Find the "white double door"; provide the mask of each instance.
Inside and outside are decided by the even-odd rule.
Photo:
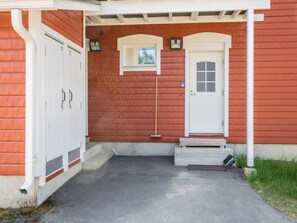
[[[190,114],[189,125],[189,134],[222,134],[224,122],[223,117],[223,99],[224,94],[223,83],[223,53],[219,52],[196,52],[194,53],[190,53],[190,97],[189,110]]]
[[[63,156],[63,162],[64,168],[68,163],[68,152],[81,147],[82,137],[84,137],[83,130],[83,114],[82,109],[83,87],[83,74],[81,66],[82,60],[82,55],[78,52],[56,40],[47,36],[45,38],[46,49],[45,64],[45,125],[46,123],[45,134],[46,160],[47,162],[59,157]]]

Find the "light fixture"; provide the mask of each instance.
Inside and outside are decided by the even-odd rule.
[[[99,40],[90,40],[89,45],[90,43],[90,51],[101,51],[101,46]]]
[[[180,38],[171,38],[170,43],[170,48],[173,50],[180,50],[181,48],[182,42]]]

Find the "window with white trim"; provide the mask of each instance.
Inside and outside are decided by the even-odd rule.
[[[161,37],[150,35],[140,34],[136,34],[138,35],[134,35],[123,37],[118,39],[118,49],[120,52],[120,75],[123,75],[125,71],[156,71],[158,75],[160,75],[161,67],[161,51],[163,48],[163,38]]]

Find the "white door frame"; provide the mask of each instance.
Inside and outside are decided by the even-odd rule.
[[[183,47],[185,50],[185,137],[189,137],[190,117],[190,108],[189,110],[190,102],[190,53],[195,52],[224,52],[224,69],[223,73],[224,91],[224,107],[223,111],[224,123],[224,136],[227,137],[229,136],[229,50],[231,47],[232,40],[230,35],[208,32],[204,32],[183,37]]]

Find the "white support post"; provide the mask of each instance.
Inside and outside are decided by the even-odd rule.
[[[254,172],[253,166],[254,168],[254,11],[253,9],[249,9],[247,13],[247,163],[246,174],[249,175]]]

